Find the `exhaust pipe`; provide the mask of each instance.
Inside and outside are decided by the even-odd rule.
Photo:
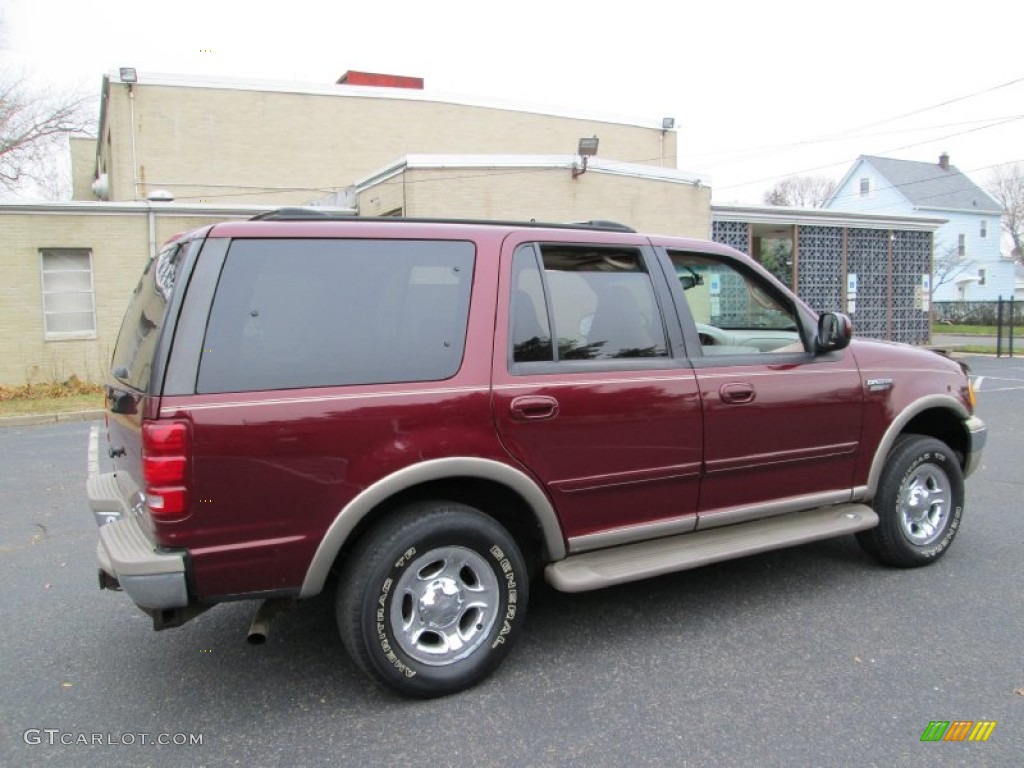
[[[290,609],[294,603],[294,599],[288,598],[272,598],[263,601],[258,608],[251,623],[247,637],[247,642],[251,645],[260,645],[264,644],[269,633],[270,622],[278,614]]]

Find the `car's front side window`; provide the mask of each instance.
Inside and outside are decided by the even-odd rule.
[[[754,273],[742,270],[728,262],[709,255],[684,252],[669,252],[670,258],[698,332],[703,354],[708,355],[800,352],[805,350],[801,340],[799,319],[793,306],[780,298],[770,284]]]

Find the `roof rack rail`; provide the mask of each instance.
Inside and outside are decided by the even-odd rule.
[[[624,224],[609,220],[591,220],[582,222],[573,222],[571,226],[611,231],[618,231],[632,233],[636,233],[635,229]]]
[[[344,214],[333,213],[312,207],[283,207],[252,216],[250,221],[256,221],[260,220],[271,221],[304,220],[314,220],[334,218]]]
[[[536,220],[524,221],[447,218],[439,217],[381,217],[359,216],[354,214],[321,210],[314,207],[283,207],[253,216],[249,221],[320,221],[345,219],[350,221],[420,224],[424,223],[481,225],[565,229],[587,229],[614,232],[636,233],[635,229],[617,222],[606,220],[593,220],[582,222],[563,223],[541,222]]]

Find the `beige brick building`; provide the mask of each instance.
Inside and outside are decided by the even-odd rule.
[[[99,131],[93,167],[81,170],[106,179],[107,201],[144,200],[155,189],[170,190],[179,201],[299,204],[343,188],[408,154],[562,154],[574,152],[581,137],[598,136],[602,159],[669,168],[676,166],[676,132],[661,129],[661,119],[646,126],[607,116],[584,116],[512,106],[497,101],[440,95],[417,89],[334,84],[321,86],[291,83],[204,79],[140,73],[132,84],[118,73],[103,78]]]
[[[609,116],[583,116],[555,110],[539,111],[489,100],[448,97],[417,89],[355,85],[314,85],[189,78],[122,71],[103,77],[98,138],[71,140],[73,203],[0,204],[0,219],[6,236],[0,240],[0,386],[77,377],[100,381],[108,363],[124,309],[147,258],[172,234],[221,219],[247,217],[278,206],[315,202],[363,215],[575,221],[606,219],[624,223],[643,231],[704,237],[710,236],[710,188],[704,181],[676,169],[676,133],[658,121],[640,124]],[[579,175],[580,158],[573,154],[581,138],[598,137],[599,151]],[[386,82],[365,75],[348,82]]]
[[[449,217],[567,222],[607,220],[622,222],[642,232],[707,237],[710,230],[710,189],[686,173],[670,169],[591,158],[585,174],[579,174],[580,160],[573,155],[411,155],[358,182],[343,194],[329,196],[322,201],[336,205],[354,205],[362,216]]]

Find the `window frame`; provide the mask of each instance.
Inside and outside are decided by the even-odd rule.
[[[870,177],[860,177],[859,182],[859,197],[864,198],[869,197],[871,193],[871,181]]]
[[[93,340],[97,338],[97,321],[93,253],[91,248],[73,247],[48,247],[39,249],[39,265],[41,308],[44,341]],[[89,290],[48,291],[46,287],[46,274],[62,273],[88,274]],[[65,311],[53,311],[47,309],[47,296],[58,296],[67,294],[85,295],[89,297],[90,309],[71,312]],[[90,314],[92,328],[69,331],[54,331],[49,329],[48,316],[78,314]],[[76,270],[58,269],[47,269],[46,265],[47,255],[65,254],[86,255],[88,268]]]

